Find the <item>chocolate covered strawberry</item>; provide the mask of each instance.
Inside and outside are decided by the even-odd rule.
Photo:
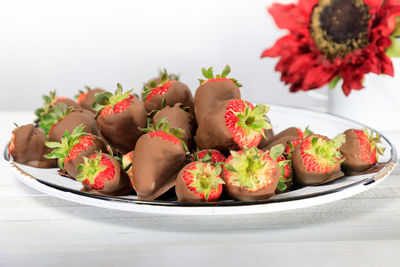
[[[39,122],[44,114],[48,113],[50,109],[54,106],[59,106],[65,108],[71,107],[76,109],[80,109],[81,107],[80,105],[73,100],[69,98],[65,97],[57,97],[56,95],[56,91],[54,90],[49,93],[49,95],[43,95],[44,104],[43,107],[39,108],[34,111],[37,116],[36,122]]]
[[[294,150],[292,154],[292,161],[296,182],[302,185],[319,185],[336,179],[344,175],[340,167],[344,159],[342,154],[340,153],[339,149],[346,140],[346,136],[342,134],[337,135],[334,139],[330,140],[325,136],[314,134],[304,139]]]
[[[70,133],[66,131],[60,142],[47,142],[46,146],[52,149],[51,153],[44,156],[47,158],[58,159],[58,164],[60,168],[73,178],[75,178],[79,173],[77,168],[79,164],[83,163],[83,157],[89,157],[99,151],[106,151],[105,145],[101,139],[97,136],[90,134],[84,132],[84,127],[85,126],[81,125],[77,127]]]
[[[346,171],[354,171],[359,172],[367,170],[372,167],[377,163],[378,156],[383,154],[385,149],[377,145],[381,142],[379,133],[374,134],[374,132],[366,127],[365,126],[363,130],[355,129],[350,129],[345,131],[344,133],[346,136],[346,141],[340,149],[341,152],[345,158],[344,162],[342,164],[343,169]]]
[[[290,189],[290,188],[293,184],[293,173],[291,160],[286,160],[283,154],[285,148],[282,144],[278,144],[278,145],[272,147],[267,153],[272,159],[276,161],[280,170],[280,177],[277,188],[276,187],[275,193],[277,194],[282,193]]]
[[[145,99],[144,94],[148,93],[144,91],[148,90],[151,87],[150,84],[155,85],[159,84],[161,83],[163,78],[166,76],[168,80],[173,81],[173,80],[178,81],[179,81],[180,78],[178,74],[170,73],[169,74],[165,68],[161,70],[160,69],[158,77],[155,77],[151,79],[145,84],[144,85],[142,91],[142,97],[143,101]]]
[[[60,142],[63,135],[64,135],[65,131],[72,132],[74,128],[78,127],[80,125],[84,125],[84,132],[89,133],[96,135],[98,134],[96,122],[92,113],[88,111],[81,109],[76,110],[72,108],[68,108],[57,106],[53,106],[49,111],[49,112],[43,115],[39,123],[40,127],[45,131],[51,141]]]
[[[12,137],[10,142],[8,146],[8,150],[9,154],[15,162],[26,165],[39,168],[57,168],[57,161],[53,159],[48,159],[43,156],[51,151],[51,150],[44,145],[48,140],[44,132],[41,128],[36,127],[32,124],[22,126],[18,127],[12,132]]]
[[[189,108],[192,113],[194,112],[193,103],[193,97],[189,87],[183,83],[179,81],[175,80],[169,80],[167,72],[163,72],[161,76],[161,81],[158,83],[154,80],[145,85],[142,92],[142,98],[147,112],[150,112],[154,110],[159,110],[166,106],[173,106],[177,103],[180,103]]]
[[[218,104],[223,101],[233,99],[240,99],[241,97],[239,87],[243,86],[235,79],[227,77],[231,70],[229,65],[226,65],[221,75],[220,73],[214,77],[212,66],[208,69],[203,68],[202,73],[206,80],[200,79],[200,85],[197,89],[195,93],[194,100],[194,109],[197,121],[199,125],[209,112]]]
[[[93,107],[98,113],[96,119],[98,128],[101,135],[112,148],[121,152],[122,153],[126,153],[132,150],[135,146],[136,142],[142,133],[138,128],[142,128],[146,127],[146,112],[143,103],[135,96],[131,94],[132,90],[123,93],[121,84],[117,84],[117,88],[114,94],[109,92],[99,93],[95,95],[95,102],[93,103]]]
[[[210,202],[218,200],[222,192],[224,182],[221,177],[221,166],[217,165],[215,166],[209,163],[196,161],[188,164],[180,171],[177,177],[175,190],[178,202]]]
[[[265,147],[267,150],[276,145],[281,144],[287,147],[287,151],[290,152],[290,147],[287,146],[291,143],[292,143],[294,149],[295,145],[299,144],[301,140],[310,135],[314,133],[310,131],[309,132],[308,126],[305,131],[304,133],[300,128],[295,127],[291,127],[282,131],[278,134],[274,136],[267,142],[267,146]]]
[[[96,113],[97,112],[93,109],[92,105],[95,100],[95,96],[97,93],[101,93],[105,91],[104,90],[99,88],[92,89],[89,87],[85,87],[87,91],[86,92],[82,91],[79,91],[79,93],[77,97],[77,103],[83,108],[92,112],[92,113]]]
[[[184,130],[184,134],[181,140],[185,142],[185,143],[190,151],[194,148],[194,142],[193,138],[194,134],[195,126],[194,116],[180,103],[176,103],[173,107],[167,106],[159,111],[154,115],[152,121],[155,126],[162,118],[166,118],[172,128],[179,128]]]
[[[211,163],[215,165],[215,164],[220,163],[224,163],[226,159],[224,155],[220,152],[218,150],[212,149],[206,149],[195,152],[191,157],[191,159],[194,161],[199,161],[207,163]]]
[[[260,200],[265,200],[274,195],[280,178],[280,171],[276,162],[265,152],[254,147],[250,147],[240,151],[231,151],[231,154],[226,161],[223,170],[223,178],[225,182],[225,189],[231,197],[237,200],[247,201]]]
[[[103,153],[96,153],[88,158],[86,157],[83,158],[84,163],[78,165],[79,174],[77,175],[76,180],[81,181],[84,187],[82,190],[91,193],[106,195],[126,195],[131,192],[129,178],[125,172],[122,169],[119,162],[111,155]]]
[[[222,151],[236,150],[240,148],[257,146],[264,134],[264,129],[270,129],[271,127],[265,115],[269,109],[266,105],[260,104],[255,107],[249,102],[239,99],[233,99],[220,102],[206,117],[204,123],[200,123],[196,133],[196,141],[199,148],[204,149],[213,148]]]
[[[185,163],[186,151],[184,144],[180,139],[183,135],[182,129],[170,128],[166,119],[162,119],[155,127],[155,129],[144,129],[147,133],[141,136],[137,142],[135,148],[135,152],[132,164],[132,173],[131,178],[132,184],[137,193],[138,199],[151,200],[155,199],[172,188],[175,184],[177,175]]]

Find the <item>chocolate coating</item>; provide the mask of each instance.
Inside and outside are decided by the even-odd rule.
[[[265,148],[270,140],[273,138],[274,134],[272,127],[271,129],[264,129],[264,131],[265,139],[263,136],[258,146],[259,149],[265,149]],[[270,123],[270,120],[267,116],[267,118]]]
[[[81,109],[82,107],[77,103],[73,100],[69,98],[63,97],[57,97],[52,104],[52,106],[53,106],[57,105],[61,103],[66,105],[68,107],[72,107],[76,109]]]
[[[280,171],[278,166],[277,165],[272,175],[273,183],[269,186],[265,187],[259,190],[253,192],[243,187],[238,186],[230,184],[225,180],[224,191],[225,189],[229,196],[236,200],[247,201],[253,201],[266,200],[275,195],[275,191],[279,181],[280,175]]]
[[[111,180],[103,179],[104,185],[103,189],[99,190],[95,190],[91,189],[87,184],[83,184],[83,188],[82,191],[103,195],[119,196],[126,195],[130,194],[131,191],[129,178],[127,174],[121,169],[119,162],[115,158],[108,154],[102,153],[102,155],[110,159],[115,169],[115,174],[114,179]]]
[[[69,161],[64,161],[64,169],[71,177],[76,178],[76,177],[80,172],[81,171],[77,170],[77,166],[84,163],[83,158],[84,157],[89,157],[95,154],[100,151],[105,152],[107,151],[105,146],[102,140],[97,136],[93,135],[92,138],[93,142],[91,146],[90,146],[85,150],[81,151],[75,158]]]
[[[285,148],[288,142],[299,138],[296,136],[292,136],[286,135],[288,136],[283,136],[280,138],[273,140],[275,141],[270,141],[266,147],[263,149],[268,150],[269,150],[274,146],[280,144],[282,144]]]
[[[194,148],[194,142],[193,138],[194,134],[194,116],[190,113],[185,111],[181,108],[184,104],[178,103],[173,106],[174,107],[167,106],[155,114],[153,118],[153,125],[157,125],[157,122],[163,118],[167,118],[171,128],[179,128],[184,130],[184,135],[181,139],[187,146],[190,151]]]
[[[268,147],[273,147],[269,144],[273,143],[278,144],[277,140],[282,138],[288,136],[296,137],[297,140],[299,138],[297,132],[297,128],[295,127],[291,127],[282,131],[278,134],[269,139],[267,142]]]
[[[151,137],[148,133],[140,137],[135,146],[135,153],[132,164],[132,176],[131,181],[133,186],[137,193],[138,199],[149,200],[153,200],[166,192],[175,185],[177,175],[183,166],[185,159],[185,152],[181,144],[174,144],[169,141],[164,140],[158,137]]]
[[[105,142],[111,145],[113,149],[118,150],[124,154],[133,150],[138,139],[143,134],[137,127],[144,128],[147,126],[146,115],[146,111],[142,102],[135,96],[132,99],[132,104],[127,107],[123,112],[110,115],[98,115],[96,119],[98,128],[102,136],[105,140]]]
[[[340,150],[345,158],[344,162],[342,163],[342,167],[345,172],[362,172],[370,169],[374,165],[365,162],[359,157],[360,153],[360,143],[358,138],[355,132],[351,128],[343,133],[346,135],[346,142],[341,146]]]
[[[54,141],[61,142],[61,139],[65,133],[65,130],[72,134],[73,129],[81,124],[85,125],[84,132],[89,133],[96,135],[98,134],[96,123],[94,116],[91,112],[85,110],[79,109],[81,110],[74,110],[59,121],[53,125],[49,132],[49,140]]]
[[[87,94],[84,100],[79,103],[80,106],[85,109],[95,114],[97,112],[92,108],[92,104],[95,100],[95,94],[99,93],[104,92],[104,90],[99,88],[94,88],[96,89],[88,89]]]
[[[155,94],[149,101],[145,101],[145,107],[148,113],[154,110],[159,110],[161,107],[161,103],[165,97],[165,102],[167,106],[173,107],[176,103],[182,103],[184,106],[189,108],[192,115],[194,112],[193,96],[188,86],[181,82],[177,81],[173,81],[170,85],[167,92],[162,95]]]
[[[194,109],[196,117],[198,124],[201,124],[201,122],[207,115],[218,103],[226,100],[235,99],[240,99],[241,97],[240,91],[236,84],[229,80],[220,80],[222,81],[206,82],[201,84],[197,89],[195,93],[194,100]]]
[[[183,175],[186,169],[189,164],[186,165],[186,166],[181,169],[177,176],[175,188],[175,192],[177,197],[177,201],[182,202],[188,202],[193,203],[204,202],[204,200],[198,195],[193,192],[187,187],[186,183],[183,178]]]
[[[11,154],[12,157],[15,162],[26,165],[39,168],[57,168],[57,159],[48,159],[43,156],[51,152],[51,149],[45,146],[45,142],[49,141],[46,136],[43,130],[34,126],[33,124],[28,124],[15,129],[14,141],[15,147]]]
[[[218,103],[215,108],[211,110],[199,125],[197,129],[196,135],[196,139],[197,145],[200,149],[208,149],[212,148],[224,152],[231,150],[238,150],[239,147],[234,140],[226,125],[225,120],[225,114],[227,109],[229,105],[230,100],[226,100]]]
[[[318,172],[310,171],[305,167],[303,159],[301,155],[301,142],[294,150],[292,153],[292,161],[294,173],[294,181],[299,184],[308,186],[313,185],[318,185],[326,183],[336,179],[344,175],[340,168],[340,163],[331,171],[327,173],[322,173]],[[327,139],[329,138],[323,137]]]

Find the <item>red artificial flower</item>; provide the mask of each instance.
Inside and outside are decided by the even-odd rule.
[[[343,78],[342,90],[346,96],[353,90],[363,89],[362,81],[366,73],[386,74],[393,77],[394,73],[391,59],[384,53],[392,44],[391,35],[395,28],[396,16],[400,14],[400,0],[299,0],[298,4],[273,4],[268,10],[279,28],[289,30],[289,34],[277,40],[274,46],[264,51],[260,57],[281,57],[274,70],[281,72],[281,80],[290,86],[290,92],[303,91],[315,89]]]

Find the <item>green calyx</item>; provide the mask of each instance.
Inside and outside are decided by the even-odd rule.
[[[249,189],[255,189],[263,182],[261,178],[265,175],[264,173],[265,163],[263,159],[267,152],[261,154],[256,147],[252,147],[243,149],[241,155],[235,151],[231,151],[232,157],[229,164],[225,162],[224,167],[227,171],[234,172],[235,174],[231,176],[230,183],[241,187],[245,187]]]
[[[89,86],[84,86],[85,90],[86,88],[86,92],[83,90],[78,90],[78,94],[73,97],[76,99],[78,99],[79,98],[81,94],[89,92],[91,89]]]
[[[118,103],[130,97],[131,93],[132,93],[133,89],[130,90],[124,93],[123,92],[122,85],[119,83],[117,83],[117,88],[113,94],[110,92],[106,92],[96,93],[95,96],[95,100],[92,105],[92,107],[95,111],[99,112],[104,108],[107,106],[111,106],[113,107]]]
[[[142,93],[142,99],[144,102],[147,98],[155,88],[160,87],[169,81],[179,81],[179,75],[175,74],[168,74],[167,70],[164,68],[165,69],[159,71],[159,74],[158,78],[160,81],[160,83],[157,83],[157,81],[155,79],[151,80],[146,84],[143,86]]]
[[[164,133],[170,134],[179,139],[185,151],[188,152],[188,148],[187,146],[181,139],[185,134],[183,129],[179,128],[171,128],[167,118],[165,117],[164,117],[159,120],[155,126],[152,123],[150,118],[148,118],[147,123],[147,128],[141,128],[140,130],[146,133],[150,132],[159,131],[166,132]]]
[[[243,102],[245,105],[245,109],[244,114],[241,112],[232,112],[238,117],[238,121],[235,126],[243,128],[247,133],[254,131],[260,133],[265,139],[264,129],[268,130],[272,128],[266,116],[269,110],[269,107],[263,104],[258,104],[254,109],[250,106],[244,101]]]
[[[43,156],[50,159],[54,159],[57,158],[58,160],[58,164],[62,170],[64,167],[64,160],[69,154],[73,146],[74,146],[79,143],[79,139],[84,136],[88,135],[89,134],[83,132],[85,127],[82,124],[75,128],[74,128],[71,134],[70,135],[68,131],[65,131],[64,135],[61,140],[61,142],[47,142],[44,144],[48,147],[54,149],[48,154],[47,154]]]
[[[309,127],[308,125],[305,129],[304,134],[304,138],[308,137],[314,134],[314,132],[309,129]]]
[[[193,175],[194,181],[188,186],[195,188],[198,193],[204,193],[204,197],[206,201],[210,201],[209,200],[210,193],[218,188],[219,184],[226,184],[220,177],[221,171],[221,167],[222,166],[218,165],[214,167],[210,164],[206,163],[207,164],[197,163],[195,169],[188,171]]]
[[[375,148],[376,152],[376,156],[385,154],[384,153],[385,149],[386,148],[378,146],[379,143],[381,143],[381,136],[379,133],[375,133],[375,135],[373,130],[366,127],[364,127],[363,130],[364,133],[367,137],[371,145],[371,153]]]
[[[277,144],[279,145],[276,145],[272,147],[271,147],[269,155],[274,161],[277,161],[278,157],[282,155],[285,149],[285,147],[281,144]]]
[[[77,175],[76,180],[81,182],[87,179],[89,179],[88,180],[90,184],[94,184],[96,176],[101,172],[107,169],[107,167],[101,165],[101,158],[102,156],[100,152],[98,152],[96,157],[95,158],[91,158],[83,157],[84,162],[83,164],[79,164],[77,168],[81,172]]]
[[[42,116],[50,111],[52,102],[56,97],[56,90],[52,91],[50,91],[49,95],[43,95],[42,98],[44,101],[44,106],[35,110],[35,114],[37,117],[35,121],[36,122],[40,122]]]
[[[343,157],[339,150],[340,147],[345,143],[346,139],[346,134],[339,134],[331,140],[327,140],[319,136],[311,136],[311,149],[303,151],[312,155],[319,161],[328,163],[332,168],[335,164],[339,164],[343,162]]]
[[[293,180],[292,179],[291,177],[286,178],[284,177],[285,173],[285,169],[286,165],[290,165],[291,167],[291,160],[283,160],[285,161],[281,161],[277,162],[278,166],[279,167],[281,172],[280,174],[280,178],[278,184],[277,189],[282,192],[286,190],[287,188],[287,183],[289,183]]]
[[[199,79],[200,84],[201,84],[207,80],[211,79],[226,78],[227,78],[228,74],[230,73],[231,69],[229,65],[226,65],[223,70],[221,74],[217,74],[214,78],[213,69],[213,67],[207,68],[209,69],[203,68],[202,69],[202,75],[207,79]],[[242,83],[241,85],[237,80],[233,78],[229,78],[231,81],[235,83],[238,87],[242,87]]]
[[[50,130],[53,125],[66,116],[72,112],[75,109],[71,107],[67,107],[65,103],[61,103],[59,104],[51,107],[46,113],[42,113],[40,116],[39,123],[40,128],[42,128],[47,136],[48,136]]]

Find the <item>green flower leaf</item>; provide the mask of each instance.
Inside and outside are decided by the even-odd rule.
[[[334,89],[335,88],[337,84],[342,78],[339,74],[338,76],[337,76],[334,78],[333,79],[329,84],[329,88],[332,89]]]

